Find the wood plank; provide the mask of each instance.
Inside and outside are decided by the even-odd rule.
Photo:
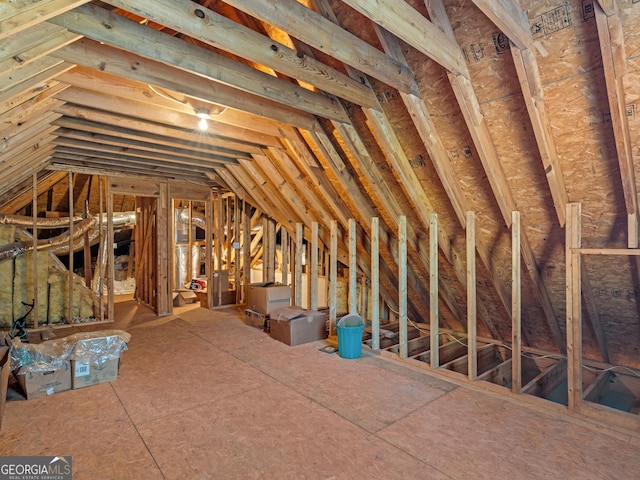
[[[357,251],[356,246],[357,240],[356,223],[355,219],[349,219],[348,249],[349,251],[349,270],[348,303],[349,314],[357,314]]]
[[[477,300],[476,283],[476,272],[475,257],[476,253],[475,242],[475,216],[473,212],[469,210],[466,217],[466,258],[467,280],[466,284],[467,288],[467,323],[468,345],[468,376],[469,380],[475,380],[477,377],[477,317],[476,304]]]
[[[117,75],[96,71],[85,67],[77,66],[72,70],[61,74],[55,78],[73,86],[56,97],[66,101],[72,108],[83,107],[102,113],[107,112],[114,113],[125,120],[143,120],[157,124],[156,128],[150,131],[162,134],[162,128],[171,127],[195,134],[203,143],[208,144],[219,139],[227,140],[240,138],[242,142],[264,145],[280,146],[275,137],[279,137],[282,124],[250,113],[229,109],[209,119],[209,130],[205,136],[197,129],[193,106],[161,96],[157,88],[151,89],[148,83],[123,78]],[[73,116],[83,118],[84,111],[79,111]],[[122,111],[128,112],[126,118],[121,115]],[[191,138],[186,135],[178,138]]]
[[[312,114],[330,118],[338,115],[337,101],[333,98],[316,93],[253,68],[211,51],[186,42],[149,27],[127,19],[120,15],[94,5],[88,5],[74,9],[73,13],[64,14],[51,19],[50,22],[97,41],[106,43],[185,71],[198,74],[223,85],[231,86],[243,92],[248,92],[279,103],[290,105]],[[157,48],[157,44],[163,44],[162,50]]]
[[[372,341],[371,348],[378,351],[380,347],[379,337],[380,331],[380,303],[379,299],[380,295],[379,288],[379,238],[380,226],[378,217],[371,218],[371,293],[372,309],[371,314],[372,336]]]
[[[0,62],[4,62],[14,57],[18,58],[12,61],[19,63],[21,53],[37,48],[40,45],[47,43],[65,33],[65,29],[59,27],[48,23],[43,23],[7,36],[0,43]]]
[[[329,292],[329,296],[328,300],[329,306],[329,326],[328,331],[329,337],[335,336],[336,332],[337,310],[337,270],[338,224],[337,220],[331,220],[330,225],[330,245]]]
[[[283,44],[258,33],[194,2],[188,1],[177,3],[172,0],[108,0],[109,4],[130,11],[187,35],[214,47],[222,49],[237,56],[271,68],[288,76],[295,78],[343,98],[353,97],[355,92],[362,92],[362,87],[339,71],[304,55],[301,59],[296,51]]]
[[[581,302],[581,256],[579,252],[573,249],[579,249],[581,245],[581,205],[577,203],[569,203],[567,207],[566,252],[566,286],[567,356],[568,404],[570,411],[579,411],[582,400],[582,325]]]
[[[622,23],[618,14],[606,15],[598,2],[594,2],[594,8],[605,80],[607,88],[607,94],[620,171],[627,214],[638,214],[638,195],[635,177],[635,169],[633,161],[633,149],[626,108],[627,101],[625,95],[625,80],[627,57],[625,50],[625,41]]]
[[[488,180],[506,225],[510,228],[511,220],[511,212],[516,210],[513,197],[494,144],[474,90],[467,75],[459,75],[447,74],[455,95],[461,108],[465,121],[473,140]],[[545,318],[553,335],[560,352],[565,352],[564,339],[549,294],[543,281],[533,252],[528,239],[526,232],[521,232],[521,252],[536,295],[545,314]],[[426,4],[433,22],[445,31],[450,38],[454,39],[452,29],[443,4],[441,0],[434,0]]]
[[[433,60],[454,74],[462,74],[465,70],[462,53],[458,45],[449,38],[436,26],[403,0],[342,0],[347,4],[377,24],[389,31]]]
[[[429,232],[430,278],[430,314],[429,331],[431,340],[430,349],[431,353],[430,358],[430,365],[434,368],[440,367],[439,356],[439,323],[438,294],[439,290],[438,271],[438,219],[437,214],[433,213],[430,216]]]
[[[262,0],[228,0],[229,4],[256,18],[275,26],[312,47],[381,81],[399,90],[419,95],[419,91],[407,66],[399,64],[369,44],[295,0],[279,0],[275,3]],[[377,101],[372,90],[366,88],[366,102],[353,102],[360,105],[376,108]],[[357,56],[352,52],[358,52]]]
[[[3,74],[13,72],[19,70],[32,63],[42,61],[50,53],[60,48],[81,38],[81,36],[68,32],[63,31],[58,36],[40,44],[28,50],[24,50],[20,53],[0,62],[0,72]]]
[[[405,215],[399,217],[398,245],[398,264],[399,272],[398,276],[399,280],[398,284],[399,308],[399,319],[400,327],[399,334],[400,358],[407,358],[408,351],[407,346],[408,339],[407,336],[407,325],[408,321],[407,314],[407,256],[406,233],[406,228],[407,220]]]
[[[310,129],[314,128],[315,120],[312,115],[290,107],[246,93],[239,93],[237,89],[211,81],[201,76],[176,69],[154,61],[84,38],[53,53],[51,55],[62,60],[96,70],[104,71],[201,99],[205,101],[230,107],[301,128]]]
[[[549,187],[560,226],[565,226],[565,206],[568,201],[568,196],[564,182],[562,170],[552,130],[544,95],[544,90],[535,54],[532,49],[524,50],[517,48],[511,48],[512,56],[535,137]]]
[[[0,41],[11,35],[17,34],[25,30],[40,24],[53,17],[75,8],[90,1],[91,0],[42,0],[35,2],[5,2],[4,6],[0,5]]]
[[[521,281],[520,228],[520,212],[514,211],[512,214],[512,318],[511,333],[512,355],[512,392],[516,393],[522,388],[521,337],[522,328],[521,317],[522,290]]]
[[[518,49],[528,49],[533,50],[534,46],[532,37],[529,26],[529,22],[523,9],[518,2],[511,0],[472,0],[475,6],[479,8],[504,34],[508,36],[510,41],[513,42]]]
[[[304,230],[303,223],[296,223],[295,238],[296,245],[295,246],[295,264],[294,287],[295,296],[294,297],[294,305],[301,307],[302,305],[302,271],[303,249]]]
[[[319,226],[318,222],[311,222],[311,241],[309,244],[311,250],[310,255],[310,263],[309,276],[310,298],[309,309],[315,311],[318,309],[318,259],[319,237]]]

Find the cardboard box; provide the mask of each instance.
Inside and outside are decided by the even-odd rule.
[[[26,398],[31,399],[42,397],[71,389],[71,369],[70,362],[66,360],[62,362],[62,367],[54,370],[42,371],[31,371],[27,369],[24,373],[20,372],[17,376],[18,381]]]
[[[247,305],[248,309],[264,314],[270,314],[275,311],[290,306],[291,298],[291,288],[287,285],[279,285],[267,283],[265,284],[253,284],[249,286]]]
[[[4,413],[8,385],[8,381],[10,372],[10,351],[9,347],[4,347],[0,347],[0,431],[2,426],[2,420]]]
[[[173,306],[182,306],[186,304],[196,303],[195,302],[197,298],[195,292],[190,290],[180,290],[173,292]]]
[[[118,375],[120,358],[108,358],[98,366],[88,359],[74,360],[71,361],[71,367],[72,389],[78,389],[102,383],[110,382],[116,380]]]
[[[268,331],[269,325],[269,315],[267,315],[247,309],[245,312],[245,323],[250,326],[252,326]]]
[[[270,319],[270,331],[271,337],[284,343],[293,346],[324,339],[327,337],[327,330],[326,326],[327,314],[316,311],[305,310],[297,308],[285,308],[271,314]]]

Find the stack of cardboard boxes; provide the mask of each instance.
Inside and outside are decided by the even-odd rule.
[[[127,343],[130,338],[128,333],[116,330],[75,334],[70,336],[43,342],[39,344],[23,344],[14,340],[11,352],[11,367],[26,398],[31,399],[49,395],[71,389],[77,389],[101,383],[113,381],[117,378],[119,369],[121,352],[127,349]]]
[[[292,346],[324,339],[327,335],[326,322],[326,314],[316,311],[305,310],[299,307],[291,307],[291,290],[289,286],[268,283],[264,284],[254,284],[250,285],[247,302],[246,323],[269,332],[272,338]]]

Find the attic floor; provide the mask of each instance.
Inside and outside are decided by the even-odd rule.
[[[74,479],[362,479],[525,479],[548,478],[613,479],[636,478],[640,468],[639,439],[607,431],[489,393],[454,384],[404,364],[364,351],[361,359],[349,360],[318,351],[323,341],[290,348],[242,322],[243,311],[235,308],[213,311],[192,306],[177,308],[173,316],[160,318],[132,302],[116,304],[117,321],[106,328],[121,328],[133,334],[128,351],[123,353],[119,378],[114,382],[25,401],[14,392],[7,403],[0,443],[1,455],[72,455]]]

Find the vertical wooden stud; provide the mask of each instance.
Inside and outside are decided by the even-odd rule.
[[[288,285],[289,283],[288,272],[289,274],[289,239],[288,232],[284,226],[281,230],[281,256],[282,260],[281,265],[281,276],[283,285]]]
[[[214,245],[213,238],[213,217],[214,212],[213,193],[210,192],[205,202],[205,247],[207,260],[205,264],[205,274],[207,278],[207,308],[211,309],[214,305],[214,291],[215,293],[213,270],[214,265],[212,256]]]
[[[248,300],[248,296],[251,280],[251,244],[252,240],[251,233],[251,220],[249,204],[245,201],[243,201],[243,275],[244,279],[243,290],[243,301],[245,304]]]
[[[240,286],[241,274],[240,243],[240,201],[237,195],[235,194],[233,204],[233,239],[236,245],[232,245],[232,249],[234,261],[234,271],[235,299],[235,303],[238,304],[241,302],[241,291]]]
[[[296,223],[296,254],[294,284],[295,292],[295,305],[302,307],[302,270],[303,248],[303,223]]]
[[[330,225],[330,254],[329,258],[330,262],[329,275],[329,297],[328,301],[329,305],[329,336],[334,336],[337,318],[337,251],[338,229],[338,225],[336,220],[331,220]]]
[[[221,306],[222,302],[222,251],[224,239],[223,228],[223,201],[221,188],[219,186],[216,190],[216,209],[215,220],[216,224],[215,241],[216,271],[214,275],[215,279],[215,285],[214,290],[216,297],[215,305]]]
[[[566,242],[566,295],[567,367],[568,389],[568,409],[574,411],[579,411],[582,398],[582,329],[581,306],[581,257],[579,252],[575,250],[581,248],[581,203],[568,203],[567,207]]]
[[[276,251],[275,232],[276,226],[275,221],[271,218],[267,218],[266,221],[267,228],[266,232],[267,238],[267,243],[268,247],[264,253],[264,257],[263,258],[267,260],[266,281],[273,283],[275,282],[275,267]]]
[[[110,180],[107,176],[105,192],[107,204],[107,230],[106,239],[108,263],[107,274],[107,284],[108,298],[107,315],[110,320],[114,319],[114,268],[114,237],[113,214],[113,195],[110,190]]]
[[[174,237],[172,223],[170,220],[174,215],[172,214],[171,201],[168,182],[161,182],[159,186],[159,195],[156,199],[158,204],[155,210],[157,231],[156,233],[157,245],[157,256],[156,263],[157,267],[156,292],[156,306],[158,315],[168,315],[172,313],[173,307],[171,292],[174,278],[172,272],[173,265],[171,252],[174,250],[173,243]]]
[[[520,212],[512,211],[512,313],[512,390],[515,394],[522,388],[521,344],[521,262],[520,239]]]
[[[310,280],[309,284],[310,292],[310,301],[309,306],[310,310],[316,311],[318,308],[318,254],[319,226],[318,222],[312,222],[311,235],[311,240],[310,265],[309,274]]]
[[[38,238],[37,221],[37,192],[38,188],[37,179],[37,173],[34,173],[32,179],[32,219],[33,223],[32,240],[32,262],[31,262],[33,282],[32,301],[34,306],[31,313],[33,320],[33,329],[38,328],[39,311],[38,306],[38,257],[40,254],[37,249]],[[89,271],[91,266],[89,262]],[[85,265],[85,271],[87,268]]]
[[[430,216],[430,224],[429,235],[430,249],[429,253],[430,259],[430,366],[433,368],[439,368],[439,316],[438,293],[439,289],[438,270],[438,229],[437,214],[433,213]]]
[[[74,183],[74,174],[70,171],[68,174],[68,188],[69,210],[69,257],[68,266],[69,270],[68,283],[69,281],[68,290],[68,299],[69,303],[67,324],[73,323],[74,284],[73,278],[74,264],[74,250],[73,246],[74,226],[73,218],[74,216],[74,195],[73,191]]]
[[[628,248],[638,248],[639,244],[638,237],[638,218],[637,213],[628,214]]]
[[[399,276],[399,321],[399,350],[401,358],[407,358],[408,354],[408,342],[407,325],[408,321],[407,312],[407,251],[406,240],[407,236],[406,227],[406,216],[402,215],[399,220],[398,246]]]
[[[355,219],[349,219],[349,306],[349,313],[353,314],[357,313],[357,264],[356,237],[357,233],[356,228],[356,223]]]
[[[372,331],[372,350],[379,350],[380,346],[380,304],[379,300],[380,296],[379,287],[379,234],[380,230],[378,217],[373,217],[371,223],[371,287],[372,307],[371,311]]]
[[[98,273],[95,283],[98,289],[99,309],[99,315],[100,321],[105,321],[104,289],[104,282],[105,270],[104,265],[107,260],[103,255],[105,243],[104,212],[104,177],[99,175],[98,180],[99,206],[99,251],[98,253],[96,269]]]
[[[469,210],[466,214],[466,252],[467,268],[466,272],[467,276],[467,319],[468,341],[468,378],[474,381],[477,377],[477,344],[476,339],[477,335],[476,326],[477,317],[476,294],[476,271],[475,260],[476,256],[475,245],[475,213]]]

